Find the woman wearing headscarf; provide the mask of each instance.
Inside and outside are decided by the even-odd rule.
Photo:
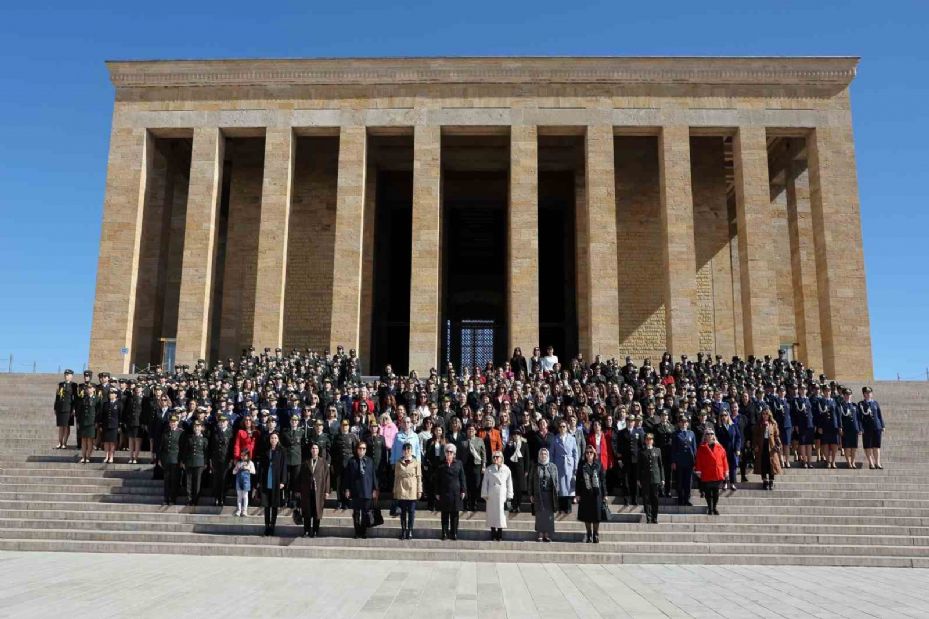
[[[584,458],[577,470],[576,477],[576,486],[578,501],[578,519],[586,524],[586,543],[599,543],[599,524],[601,520],[602,505],[605,500],[605,481],[604,472],[598,459],[594,446],[588,445],[585,450]]]
[[[754,451],[754,473],[762,475],[763,489],[774,490],[774,476],[781,473],[781,437],[779,428],[766,404],[762,406],[760,419],[753,427],[753,439],[752,444]]]
[[[550,536],[554,534],[555,512],[558,496],[557,488],[558,472],[557,468],[551,461],[548,448],[543,448],[538,451],[537,463],[529,468],[529,493],[535,516],[535,530],[537,534],[537,542],[551,542]]]
[[[492,463],[485,469],[481,489],[481,495],[486,504],[486,517],[488,525],[491,530],[491,541],[502,541],[503,529],[507,527],[505,505],[507,500],[513,499],[514,493],[511,470],[503,463],[503,452],[498,450],[492,453]]]
[[[508,443],[504,451],[504,461],[511,471],[513,483],[513,492],[514,496],[510,511],[512,515],[520,512],[520,503],[526,490],[526,478],[528,467],[528,444],[519,428],[515,428],[510,435]]]

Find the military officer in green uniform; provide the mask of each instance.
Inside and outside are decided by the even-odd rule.
[[[281,442],[285,452],[288,471],[288,485],[286,492],[288,506],[292,508],[296,505],[296,492],[299,470],[302,463],[302,452],[306,438],[305,430],[300,426],[300,415],[295,412],[290,415],[288,427],[285,427],[281,433]]]
[[[209,457],[212,480],[212,491],[216,506],[223,507],[224,503],[227,474],[230,464],[230,459],[233,431],[227,415],[223,413],[218,416],[218,422],[211,433],[209,445]]]
[[[179,461],[181,442],[183,431],[179,426],[179,418],[175,413],[169,417],[168,428],[163,432],[159,455],[159,460],[164,471],[164,496],[163,505],[172,505],[176,503],[179,479]]]
[[[70,428],[74,423],[74,417],[77,400],[77,390],[73,378],[73,372],[70,368],[64,371],[64,380],[58,384],[54,404],[54,410],[56,418],[56,424],[58,431],[58,443],[54,449],[65,449],[70,435]]]
[[[664,469],[661,450],[654,445],[654,434],[646,434],[643,448],[640,452],[638,460],[638,483],[642,493],[647,523],[657,524],[659,495],[664,483]]]
[[[207,437],[203,433],[203,423],[198,419],[193,423],[192,431],[185,434],[182,440],[182,453],[181,464],[186,473],[188,506],[195,506],[199,503],[202,474],[205,467],[209,445]]]
[[[81,395],[77,403],[77,411],[76,420],[81,451],[79,463],[88,463],[92,453],[96,427],[96,420],[101,404],[101,400],[97,393],[96,386],[88,381],[78,390]]]
[[[317,418],[314,422],[314,428],[307,438],[307,451],[304,455],[304,460],[309,453],[309,446],[315,444],[319,446],[319,456],[325,459],[327,463],[331,463],[331,458],[330,454],[332,443],[330,434],[325,430],[326,426],[324,421]]]

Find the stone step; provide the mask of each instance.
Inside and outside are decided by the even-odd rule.
[[[102,541],[0,538],[0,550],[79,552],[110,552],[152,554],[177,554],[306,558],[339,558],[380,559],[394,561],[539,562],[592,563],[749,565],[753,564],[778,565],[900,567],[927,567],[929,562],[926,558],[905,556],[875,556],[869,553],[846,555],[833,554],[811,555],[694,553],[680,554],[652,548],[643,553],[623,552],[585,552],[581,550],[593,545],[584,544],[573,552],[545,551],[550,544],[529,544],[516,551],[502,548],[472,549],[469,542],[446,542],[437,548],[420,548],[421,540],[413,540],[403,547],[388,546],[381,539],[333,541],[326,545],[305,543],[327,539],[307,540],[299,537],[282,546],[276,537],[264,543],[249,539],[249,543],[205,543],[177,544],[161,542]]]
[[[624,521],[610,521],[608,530],[612,536],[631,532],[699,534],[741,534],[828,536],[910,537],[929,537],[929,526],[885,525],[844,525],[822,524],[815,520],[810,523],[763,524],[723,521],[723,516],[700,523],[681,522],[671,518],[665,520],[662,515],[662,523],[645,526],[643,519]],[[53,509],[0,509],[0,520],[12,527],[17,522],[28,528],[42,528],[46,525],[31,526],[27,523],[79,522],[108,523],[107,527],[135,527],[136,523],[196,526],[235,526],[252,521],[233,516],[233,508],[226,507],[222,513],[209,514],[174,512],[163,512],[160,507],[147,512],[57,510]],[[437,513],[419,509],[416,519],[416,528],[425,530],[440,528],[440,519]],[[534,519],[526,514],[519,514],[508,518],[508,531],[532,531]],[[324,523],[335,526],[351,526],[351,513],[328,509],[324,515]],[[558,521],[557,530],[580,532],[585,528],[578,520],[565,519]],[[459,522],[462,529],[486,530],[484,518],[465,518]],[[385,527],[399,528],[399,519],[390,517],[385,513]],[[250,517],[262,517],[262,508],[251,506],[249,510]]]

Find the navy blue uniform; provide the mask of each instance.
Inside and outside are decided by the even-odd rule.
[[[862,400],[859,404],[861,416],[861,421],[862,429],[864,434],[863,439],[865,449],[880,448],[882,433],[885,427],[880,406],[875,400],[866,401]]]
[[[827,445],[838,444],[840,423],[835,401],[827,397],[814,398],[816,415],[815,416],[816,427],[822,444]]]
[[[839,407],[839,414],[842,431],[842,448],[857,448],[859,445],[859,435],[862,431],[859,405],[853,402],[842,402]]]
[[[694,465],[697,446],[695,434],[689,430],[678,430],[671,436],[671,461],[674,467],[674,477],[677,495],[677,505],[687,505],[690,501]]]
[[[729,481],[734,483],[736,479],[736,471],[738,467],[739,459],[739,454],[741,451],[743,442],[741,432],[738,423],[733,422],[728,426],[719,423],[716,427],[716,433],[719,443],[725,448],[726,452],[729,470]]]
[[[794,427],[798,430],[798,440],[801,445],[812,445],[814,441],[815,427],[811,403],[807,397],[796,396],[791,400],[791,414]]]

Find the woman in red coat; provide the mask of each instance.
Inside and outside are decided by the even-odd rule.
[[[612,468],[613,464],[612,443],[611,438],[601,427],[601,422],[598,420],[593,420],[590,433],[587,436],[587,444],[593,446],[596,450],[603,470],[605,475]]]
[[[720,484],[728,478],[729,468],[725,449],[717,441],[714,430],[710,428],[704,434],[704,443],[698,448],[695,465],[695,473],[703,486],[704,494],[707,504],[707,515],[719,515],[717,508]]]
[[[236,434],[233,446],[233,457],[235,461],[239,460],[242,451],[248,450],[249,454],[254,454],[255,444],[256,438],[258,433],[253,427],[252,421],[251,417],[246,416],[243,420],[242,427]]]

